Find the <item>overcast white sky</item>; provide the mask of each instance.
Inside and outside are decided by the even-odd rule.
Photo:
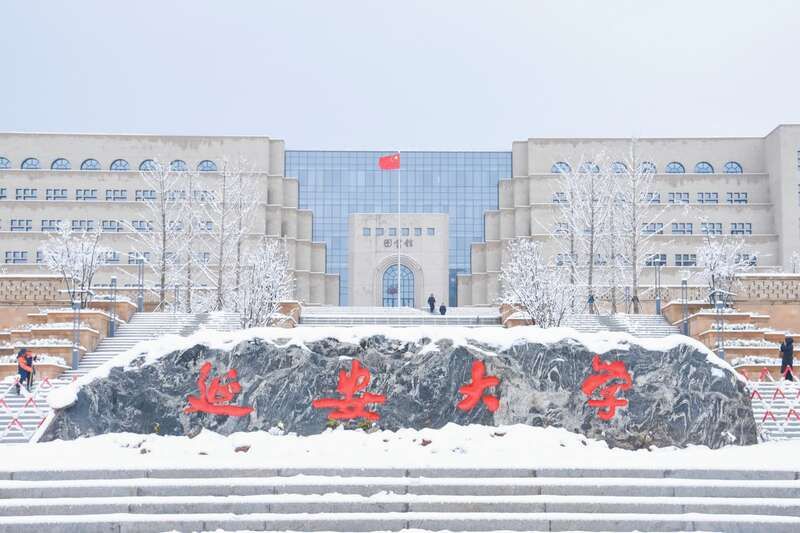
[[[105,132],[183,134],[253,134],[284,138],[289,149],[510,149],[511,141],[531,137],[642,136],[763,136],[779,123],[800,123],[800,0],[675,0],[499,1],[438,0],[368,1],[171,0],[87,1],[0,0],[0,131]]]

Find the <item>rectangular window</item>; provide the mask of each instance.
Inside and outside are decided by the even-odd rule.
[[[689,192],[669,192],[668,195],[668,204],[689,204]]]
[[[693,223],[672,223],[672,234],[677,235],[691,235],[693,232]]]
[[[5,264],[13,264],[28,263],[28,251],[5,251]]]
[[[700,229],[702,234],[711,235],[722,235],[722,223],[701,223]]]
[[[427,228],[427,235],[430,236],[434,236],[435,234],[435,228],[429,228],[431,227]]]
[[[213,200],[214,196],[213,192],[206,190],[193,190],[192,195],[194,200],[203,202]]]
[[[375,235],[378,236],[383,236],[384,234],[384,228],[380,227],[382,228],[375,228]]]
[[[97,189],[76,189],[75,194],[75,200],[97,200]]]
[[[55,219],[41,219],[41,232],[52,232],[61,230],[61,220]]]
[[[127,201],[127,190],[123,189],[106,189],[105,193],[106,195],[106,201]]]
[[[6,199],[7,197],[7,189],[5,188],[0,188],[0,199]]]
[[[751,254],[744,253],[735,255],[735,263],[753,266],[757,266],[757,256]]]
[[[168,229],[171,231],[179,232],[183,231],[183,221],[179,220],[171,220],[168,224]]]
[[[418,228],[414,228],[414,235],[417,236],[422,236],[422,228],[416,227]]]
[[[697,192],[697,203],[704,204],[719,204],[719,196],[717,192]]]
[[[553,233],[556,234],[566,234],[569,232],[569,228],[568,224],[563,222],[558,222],[560,223],[555,223],[553,227]]]
[[[641,232],[645,235],[658,234],[663,234],[663,223],[650,223],[648,224],[643,224]]]
[[[100,261],[104,264],[116,264],[120,262],[120,257],[119,252],[115,251],[107,251],[102,253],[100,257]]]
[[[37,197],[37,188],[16,188],[16,200],[35,200]]]
[[[121,221],[115,220],[102,220],[101,225],[102,232],[119,232],[123,230],[123,227]]]
[[[156,200],[156,194],[155,190],[146,190],[135,190],[135,201]]]
[[[667,262],[667,258],[666,254],[648,254],[645,258],[645,265],[650,267],[661,266],[666,266]]]
[[[134,230],[142,232],[148,232],[152,231],[152,222],[143,220],[132,220],[131,223],[134,229]]]
[[[692,267],[696,266],[697,262],[696,258],[696,254],[675,254],[675,266],[684,267]]]
[[[36,263],[39,264],[43,263],[44,261],[44,255],[42,251],[38,251],[37,249],[36,254]]]
[[[570,264],[570,254],[566,253],[557,253],[555,260],[557,266],[562,266]],[[573,256],[573,260],[577,261],[577,256]]]
[[[369,237],[371,234],[371,229],[367,227],[363,227],[362,230],[362,235],[366,237]]]
[[[46,200],[67,200],[68,198],[67,193],[67,189],[63,189],[57,188],[52,189],[48,188],[46,191]]]
[[[146,263],[150,262],[150,252],[137,252],[133,251],[128,253],[128,264],[138,264],[140,261]]]
[[[566,194],[565,192],[554,192],[552,198],[552,202],[555,203],[567,203],[567,199]]]
[[[401,236],[410,236],[410,228],[401,228]]]
[[[397,228],[391,227],[392,228],[388,228],[388,235],[391,236],[396,236],[397,234]]]
[[[32,231],[32,220],[28,219],[11,219],[10,224],[10,231],[15,232],[27,232]]]
[[[752,235],[752,223],[731,223],[731,235]]]
[[[196,259],[199,263],[204,264],[208,264],[210,261],[210,252],[197,252],[195,256]]]
[[[186,190],[171,190],[167,192],[167,197],[169,201],[185,200],[187,199]]]
[[[71,220],[71,226],[73,231],[95,231],[95,220]]]
[[[729,192],[725,194],[727,203],[732,204],[748,204],[748,192]]]
[[[643,203],[650,204],[657,204],[661,203],[661,197],[659,192],[646,192],[648,193],[643,193],[641,199]]]

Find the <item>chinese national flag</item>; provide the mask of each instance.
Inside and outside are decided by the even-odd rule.
[[[385,156],[379,158],[379,168],[382,170],[396,170],[400,169],[400,153],[396,153],[391,155]]]

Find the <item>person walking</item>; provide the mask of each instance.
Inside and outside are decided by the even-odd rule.
[[[436,301],[433,293],[432,292],[427,300],[428,306],[429,304],[430,313],[434,314],[435,310],[435,305]]]
[[[439,308],[440,315],[445,315],[447,310],[446,306],[442,303]]]
[[[19,380],[16,385],[16,391],[19,396],[21,392],[20,383],[25,384],[26,390],[30,392],[33,370],[33,363],[34,357],[28,352],[27,348],[24,347],[19,350],[17,358]]]
[[[793,370],[793,338],[787,335],[784,340],[784,342],[780,344],[781,360],[781,373],[787,380],[794,381]],[[787,368],[789,369],[787,373]]]

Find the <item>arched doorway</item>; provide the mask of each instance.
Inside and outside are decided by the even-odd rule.
[[[397,307],[398,293],[400,297],[400,306],[405,307],[414,307],[414,275],[412,271],[404,265],[400,265],[400,290],[398,291],[398,275],[397,271],[398,265],[395,264],[388,267],[383,275],[383,306],[388,307]]]

